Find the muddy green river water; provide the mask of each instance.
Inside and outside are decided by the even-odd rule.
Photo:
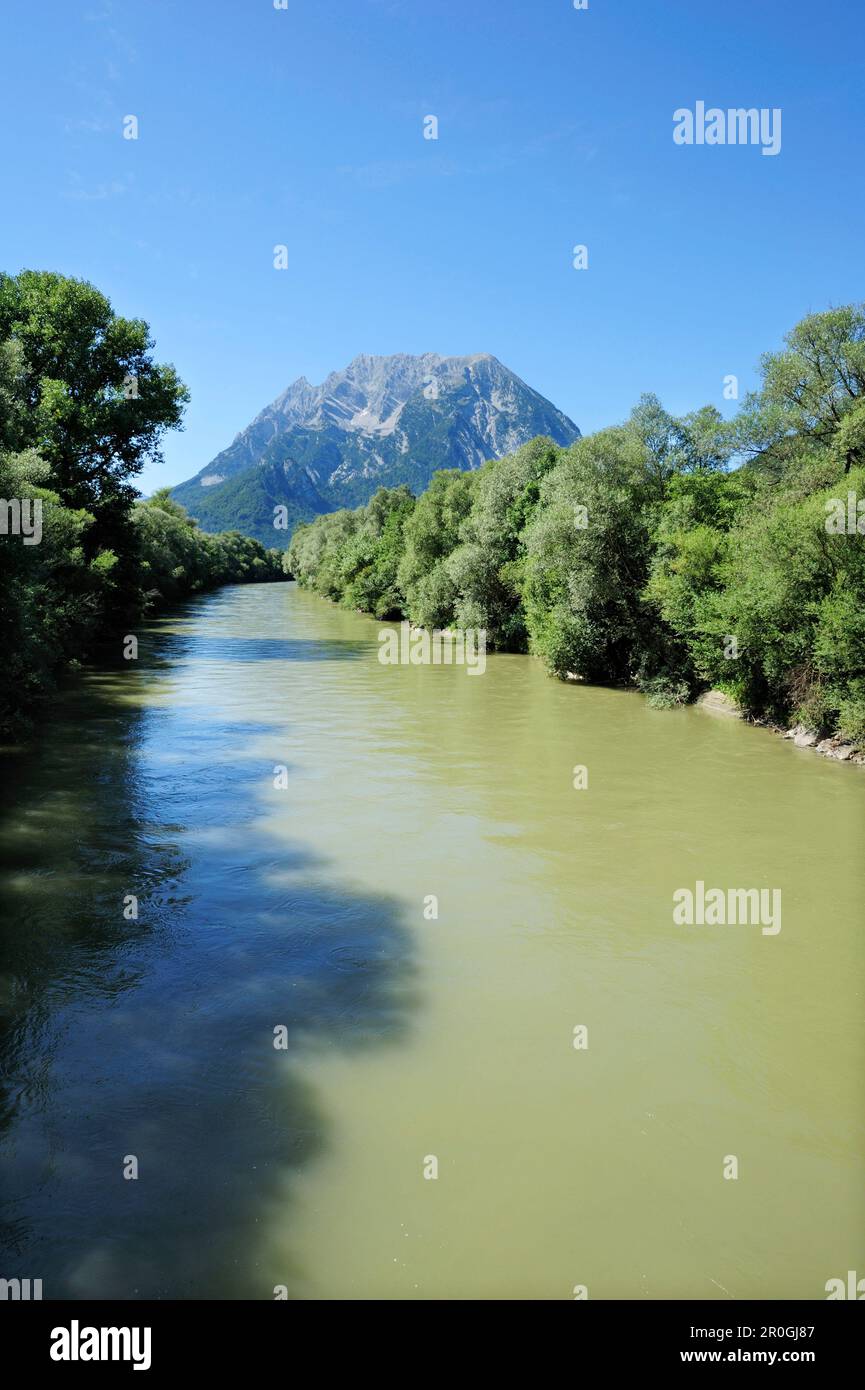
[[[136,662],[82,676],[32,748],[3,757],[0,977],[3,1083],[0,1095],[1,1277],[42,1278],[45,1298],[121,1297],[404,1298],[588,1298],[822,1299],[826,1280],[865,1267],[865,1009],[865,770],[827,762],[762,730],[694,708],[657,712],[631,692],[558,684],[528,657],[491,654],[482,677],[458,667],[383,666],[377,659],[379,625],[286,584],[224,589],[148,627]],[[780,890],[781,930],[766,934],[758,920],[694,926],[673,921],[673,894],[696,885]],[[587,768],[588,787],[574,789],[575,766]]]

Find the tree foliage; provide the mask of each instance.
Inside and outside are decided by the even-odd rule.
[[[25,729],[33,709],[50,694],[62,669],[160,605],[223,583],[282,578],[281,554],[235,533],[208,537],[162,489],[148,502],[140,501],[131,481],[147,460],[158,460],[164,431],[178,426],[188,394],[173,367],[155,363],[147,324],[115,316],[107,299],[91,285],[56,274],[26,271],[17,276],[0,275],[0,506],[4,515],[0,546],[0,638],[4,659],[0,679],[0,732]],[[38,536],[26,537],[11,524],[22,507],[42,510]]]

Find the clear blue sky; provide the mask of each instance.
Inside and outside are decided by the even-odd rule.
[[[806,312],[864,297],[865,10],[854,0],[595,0],[582,12],[569,0],[289,0],[285,12],[268,0],[3,0],[2,23],[0,269],[49,268],[93,280],[121,313],[150,321],[160,359],[173,361],[193,392],[184,433],[168,438],[165,466],[144,473],[143,490],[191,476],[297,375],[316,382],[360,353],[491,351],[588,431],[623,418],[642,391],[653,390],[674,412],[721,400],[726,373],[752,386],[758,357]],[[721,107],[781,107],[782,153],[769,158],[753,147],[679,147],[672,142],[673,110],[700,101]],[[571,248],[588,244],[589,270],[573,270]],[[439,141],[423,140],[422,118],[439,117]],[[289,270],[272,269],[276,243],[289,246]],[[141,121],[138,141],[122,139],[123,116]]]

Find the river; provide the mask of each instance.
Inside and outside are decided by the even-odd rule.
[[[825,1298],[825,1282],[861,1265],[865,1229],[863,769],[833,764],[759,729],[694,708],[659,712],[632,692],[559,684],[528,657],[491,654],[481,677],[458,667],[382,666],[377,659],[379,625],[288,584],[223,589],[147,626],[137,660],[77,678],[33,748],[3,757],[0,906],[2,1277],[42,1278],[45,1298],[398,1298],[624,1298]],[[780,889],[783,926],[676,924],[672,894],[694,884]],[[587,768],[588,787],[574,789],[575,766]]]

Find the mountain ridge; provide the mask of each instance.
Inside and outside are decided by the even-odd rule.
[[[581,432],[571,420],[490,353],[448,357],[435,353],[396,355],[359,354],[341,371],[332,372],[316,386],[303,375],[291,383],[195,476],[173,489],[173,496],[190,509],[205,530],[237,529],[271,545],[286,542],[292,526],[317,514],[364,503],[378,487],[407,483],[416,493],[425,489],[434,470],[449,467],[475,469],[491,457],[501,457],[541,433],[561,444],[571,443]],[[274,507],[286,507],[289,531],[273,529]]]

